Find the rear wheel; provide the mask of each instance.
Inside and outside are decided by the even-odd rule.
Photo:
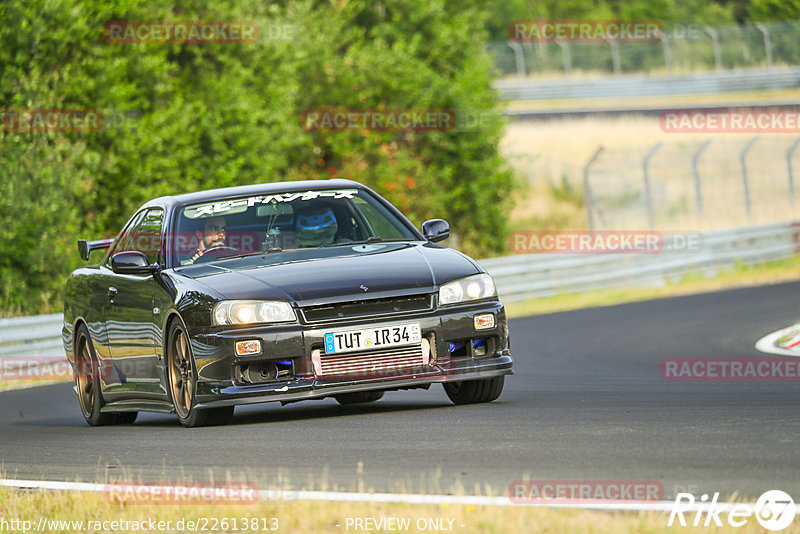
[[[197,409],[196,394],[197,374],[186,330],[180,322],[176,321],[172,325],[169,331],[167,357],[168,361],[167,374],[170,397],[180,422],[183,426],[192,427],[227,424],[231,421],[234,410],[234,406],[209,409]]]
[[[445,392],[452,402],[457,405],[465,404],[489,402],[496,400],[502,393],[504,385],[504,376],[494,377],[495,378],[468,381],[454,382],[445,382],[443,385]]]
[[[365,392],[358,392],[341,394],[334,397],[339,404],[344,405],[359,404],[373,402],[380,400],[384,396],[384,391],[367,391]]]
[[[75,345],[75,357],[74,374],[81,411],[87,423],[91,426],[103,426],[117,423],[117,414],[108,412],[104,413],[100,411],[104,403],[102,396],[99,375],[99,368],[91,339],[87,327],[82,324],[78,329]]]

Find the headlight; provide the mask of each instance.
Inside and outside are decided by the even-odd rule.
[[[468,277],[441,285],[439,292],[439,305],[445,305],[488,298],[497,296],[496,288],[492,279],[489,275],[484,273]]]
[[[246,301],[233,300],[218,302],[213,309],[213,321],[215,325],[234,325],[268,323],[291,322],[296,321],[296,316],[290,304],[282,301]]]

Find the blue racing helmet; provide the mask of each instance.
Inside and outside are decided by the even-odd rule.
[[[305,210],[297,213],[295,225],[298,243],[300,247],[314,247],[332,243],[335,235],[338,229],[338,225],[332,209],[328,207],[322,207]]]

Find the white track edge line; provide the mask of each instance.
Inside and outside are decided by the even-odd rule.
[[[755,344],[755,348],[761,352],[769,354],[774,354],[795,357],[800,357],[800,352],[793,350],[781,348],[775,345],[775,341],[784,335],[788,331],[797,329],[797,325],[792,325],[767,335],[758,340]]]
[[[308,491],[259,490],[258,495],[261,500],[282,500],[293,501],[316,500],[343,502],[470,505],[477,506],[530,506],[537,507],[616,511],[646,511],[667,512],[672,510],[675,502],[669,501],[637,502],[613,501],[593,501],[585,503],[575,502],[535,502],[515,503],[506,497],[437,495],[415,494],[371,493]],[[105,492],[109,485],[103,484],[5,479],[0,479],[0,486],[22,489],[39,489],[57,491],[80,491]],[[712,508],[710,503],[697,502],[692,504],[681,503],[681,510],[688,512],[704,511]],[[725,513],[740,503],[716,502],[713,509]],[[167,486],[173,490],[181,486]],[[158,486],[147,486],[153,488]]]

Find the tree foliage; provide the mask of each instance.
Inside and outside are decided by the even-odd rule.
[[[60,310],[63,282],[70,269],[79,264],[75,244],[77,237],[98,238],[115,234],[138,205],[152,197],[209,188],[295,179],[347,177],[369,184],[406,212],[417,225],[431,216],[448,218],[465,251],[478,255],[500,253],[506,246],[508,202],[515,183],[497,150],[503,126],[499,120],[481,121],[477,127],[434,132],[308,131],[301,126],[301,113],[317,109],[449,109],[496,117],[500,106],[491,85],[484,6],[478,1],[426,0],[365,0],[252,2],[247,0],[223,0],[211,3],[189,0],[7,0],[0,5],[0,98],[3,109],[98,109],[128,118],[120,127],[88,132],[16,132],[0,127],[0,309],[27,312]],[[290,39],[260,39],[252,44],[111,44],[104,39],[103,26],[109,20],[257,20],[260,27],[294,28]]]
[[[800,0],[751,0],[749,11],[750,20],[755,21],[777,21],[796,20],[800,19]]]

